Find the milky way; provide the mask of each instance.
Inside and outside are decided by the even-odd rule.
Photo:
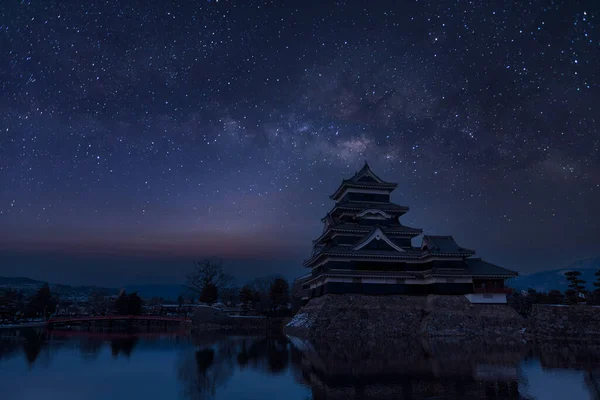
[[[432,234],[453,234],[459,243],[492,261],[523,272],[560,266],[569,261],[600,254],[600,137],[596,120],[600,114],[600,39],[598,2],[412,1],[271,1],[120,1],[108,2],[46,1],[3,1],[0,18],[0,273],[67,281],[179,280],[194,259],[220,255],[245,277],[275,271],[291,276],[302,274],[301,260],[310,254],[311,240],[320,234],[320,219],[332,205],[327,196],[367,160],[380,177],[400,184],[392,199],[412,209],[401,221]]]

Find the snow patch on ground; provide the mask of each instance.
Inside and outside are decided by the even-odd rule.
[[[41,327],[45,326],[45,322],[32,322],[30,323],[9,324],[0,324],[0,328],[26,328],[37,327]]]
[[[307,313],[297,313],[287,325],[287,327],[294,328],[310,329],[313,323],[313,319],[311,319],[309,314]]]
[[[288,335],[286,335],[288,339],[294,347],[305,353],[312,351],[314,352],[314,348],[310,342],[305,340],[300,339],[296,337]]]

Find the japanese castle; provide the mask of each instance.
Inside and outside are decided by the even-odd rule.
[[[366,163],[352,178],[343,181],[330,198],[336,202],[332,209],[322,220],[324,224],[323,232],[313,243],[313,254],[303,265],[312,271],[296,281],[305,300],[327,294],[354,294],[381,295],[393,294],[416,295],[438,294],[451,295],[464,295],[473,303],[506,303],[506,294],[512,291],[505,286],[505,280],[517,276],[516,272],[494,265],[474,256],[476,252],[458,245],[452,236],[438,236],[424,235],[418,247],[413,246],[412,240],[423,233],[421,229],[404,226],[400,221],[400,217],[408,212],[410,208],[390,202],[390,196],[398,184],[382,181]]]

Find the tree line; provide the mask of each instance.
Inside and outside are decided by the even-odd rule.
[[[12,321],[37,318],[48,319],[56,312],[59,307],[65,308],[71,303],[67,301],[60,301],[60,296],[51,292],[49,285],[45,282],[35,293],[28,298],[21,292],[11,288],[0,292],[0,310],[3,310],[1,319]],[[114,301],[103,296],[92,294],[89,299],[89,310],[94,314],[138,315],[142,313],[143,302],[136,292],[128,294],[123,290]]]
[[[46,319],[55,312],[59,301],[59,297],[51,293],[49,286],[46,282],[32,295],[28,298],[20,291],[11,288],[4,291],[0,298],[0,306],[7,312],[4,318],[13,319],[21,319],[42,318]]]
[[[290,287],[287,281],[282,276],[272,275],[255,279],[240,287],[232,286],[233,277],[223,270],[222,260],[205,259],[196,263],[193,272],[188,275],[185,287],[194,294],[198,301],[212,306],[219,300],[227,304],[236,305],[240,302],[244,311],[269,312],[288,309],[291,302]]]
[[[185,286],[192,295],[192,301],[212,305],[219,301],[227,305],[236,306],[241,304],[243,312],[269,313],[289,310],[292,299],[288,282],[282,276],[272,275],[254,279],[241,287],[232,286],[233,277],[224,271],[221,260],[206,259],[195,263],[194,271],[188,275]],[[48,318],[57,311],[59,296],[51,293],[49,286],[46,282],[33,296],[26,300],[22,293],[11,289],[0,293],[0,309],[11,310],[12,314],[4,312],[4,319],[15,320],[26,318]],[[116,299],[92,292],[88,297],[84,312],[94,315],[138,315],[142,313],[144,302],[137,293],[127,293],[122,290]],[[61,309],[66,310],[73,304],[77,310],[77,305],[66,300],[61,302]],[[177,300],[181,309],[185,301],[182,295]],[[151,299],[148,304],[153,304]]]
[[[529,315],[534,304],[578,305],[576,304],[600,305],[600,271],[595,272],[596,281],[593,282],[594,290],[590,291],[586,289],[586,281],[582,279],[580,271],[567,271],[564,275],[569,283],[567,290],[563,292],[559,290],[551,290],[547,292],[539,292],[530,287],[527,291],[521,292],[516,292],[509,296],[508,303],[517,311],[523,315]]]

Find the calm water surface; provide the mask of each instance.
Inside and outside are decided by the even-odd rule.
[[[33,330],[0,331],[0,399],[221,399],[283,399],[287,400],[332,399],[600,399],[599,347],[570,344],[545,344],[534,347],[523,344],[502,345],[467,342],[425,342],[389,341],[377,343],[310,343],[286,337],[209,337],[195,338],[179,333],[145,334],[111,334],[72,332],[54,332],[50,334]]]

